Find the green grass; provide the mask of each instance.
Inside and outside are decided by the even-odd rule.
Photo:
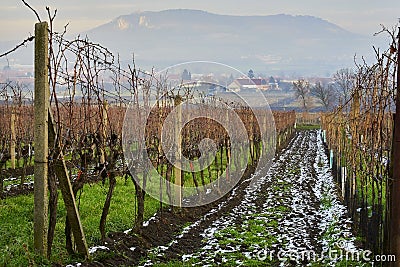
[[[33,195],[12,197],[4,200],[0,200],[0,267],[7,266],[50,266],[52,262],[64,265],[77,260],[68,255],[65,248],[65,237],[64,232],[66,212],[60,191],[59,196],[57,216],[57,221],[51,259],[47,260],[36,256],[33,251]],[[100,240],[99,224],[103,206],[108,189],[108,181],[104,187],[101,183],[96,184],[86,185],[78,194],[77,200],[80,212],[81,219],[88,245],[91,246],[99,244]],[[135,192],[133,184],[130,180],[126,183],[124,179],[117,177],[117,184],[115,188],[106,225],[106,232],[126,230],[134,225],[135,213]],[[210,167],[213,182],[218,172],[220,174],[219,168],[225,170],[228,163],[227,160],[225,150],[222,151],[222,165],[220,161],[220,150],[217,151],[218,169],[214,161]],[[146,195],[144,220],[149,218],[159,209],[160,205],[158,201]],[[187,172],[184,177],[185,181],[185,186],[194,186],[192,174]],[[239,157],[240,167],[245,165],[249,162],[246,154]],[[204,171],[204,176],[206,183],[209,183],[209,174],[207,168]],[[249,244],[255,241],[252,236],[244,237]],[[200,173],[196,173],[196,179],[201,186]],[[236,163],[231,166],[231,172],[235,171]],[[251,225],[253,229],[259,225]],[[175,265],[165,265],[168,266],[177,266]]]
[[[16,158],[15,163],[15,167],[17,168],[21,168],[23,165],[24,159],[22,158],[21,157],[18,161]],[[5,165],[5,169],[11,169],[11,160],[7,160]],[[34,162],[34,156],[32,156],[32,160],[31,161],[27,160],[27,166],[33,166]]]
[[[34,256],[33,249],[33,195],[12,197],[1,201],[0,206],[1,211],[0,216],[0,266],[21,266],[38,265],[42,266],[51,265],[48,261]],[[82,223],[89,247],[98,244],[100,240],[99,224],[103,205],[105,200],[108,188],[108,183],[104,186],[100,184],[85,185],[80,196],[80,204],[79,206]],[[135,202],[134,187],[131,181],[126,182],[121,178],[117,178],[117,182],[111,203],[109,214],[107,218],[106,231],[122,231],[132,227],[134,223],[135,213]],[[64,233],[66,210],[62,199],[61,192],[59,195],[57,221],[51,261],[62,264],[77,260],[69,257],[65,249],[65,240]],[[145,219],[149,218],[159,209],[159,202],[147,196],[145,203]]]
[[[0,200],[0,210],[1,208],[0,219],[1,224],[0,231],[0,266],[28,266],[30,263],[30,257],[24,247],[32,248],[33,244],[32,235],[33,237],[33,200],[32,196],[20,196],[20,197],[13,199]]]
[[[308,124],[297,124],[296,127],[297,130],[316,130],[321,128],[321,126],[320,125]]]

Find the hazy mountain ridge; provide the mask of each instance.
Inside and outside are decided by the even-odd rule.
[[[316,68],[320,72],[328,72],[341,67],[351,65],[355,54],[363,54],[369,52],[370,47],[368,37],[352,33],[334,24],[320,18],[309,16],[295,16],[282,14],[265,16],[240,16],[220,15],[198,10],[179,9],[156,12],[138,12],[118,17],[109,23],[102,25],[91,30],[86,33],[90,38],[100,42],[115,51],[120,53],[123,59],[129,59],[134,52],[139,65],[162,67],[186,61],[199,60],[219,61],[243,69],[251,67],[265,71],[278,71],[309,72]]]
[[[372,37],[364,36],[352,33],[326,20],[311,16],[296,16],[283,14],[264,16],[242,16],[220,15],[198,10],[177,9],[155,12],[149,11],[120,16],[108,23],[99,26],[81,34],[119,54],[122,61],[130,61],[134,53],[138,67],[149,69],[153,67],[161,69],[170,65],[194,60],[215,61],[230,65],[245,72],[250,68],[254,69],[256,73],[267,73],[271,74],[294,73],[302,75],[316,74],[325,75],[343,67],[354,66],[353,60],[355,54],[362,56],[372,55]],[[16,62],[30,63],[33,57],[31,49],[26,49]],[[0,48],[9,46],[0,43]]]

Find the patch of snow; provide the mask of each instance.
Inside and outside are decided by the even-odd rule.
[[[91,247],[89,250],[89,254],[93,254],[94,253],[98,250],[109,250],[109,248],[105,246],[93,246],[95,247]]]
[[[146,227],[148,226],[151,221],[155,221],[156,219],[156,217],[157,213],[155,213],[151,218],[143,223],[143,226]]]

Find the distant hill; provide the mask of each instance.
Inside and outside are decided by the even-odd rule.
[[[95,28],[85,33],[91,39],[101,43],[115,52],[119,52],[123,60],[131,59],[133,52],[140,66],[150,67],[154,66],[160,68],[185,61],[202,60],[216,61],[231,65],[244,71],[252,68],[259,72],[314,73],[324,74],[346,66],[352,66],[355,53],[359,55],[371,54],[371,44],[370,38],[352,33],[334,24],[322,19],[310,16],[275,15],[265,16],[237,16],[219,15],[197,10],[191,10],[181,9],[156,12],[139,12],[119,17],[108,23]]]
[[[295,16],[282,14],[266,16],[238,16],[220,15],[197,10],[178,9],[155,12],[138,12],[118,17],[112,21],[80,34],[86,36],[93,41],[98,42],[115,53],[119,53],[122,61],[131,61],[133,53],[138,66],[143,69],[149,69],[153,67],[161,69],[174,64],[197,60],[218,62],[230,65],[246,73],[250,68],[254,70],[255,74],[277,75],[290,74],[295,76],[306,75],[316,75],[325,76],[331,74],[341,67],[353,67],[354,55],[363,56],[373,56],[372,43],[372,37],[364,36],[352,33],[338,26],[320,18],[309,16]],[[21,49],[8,57],[10,64],[33,65],[33,47],[30,43],[26,49]],[[7,51],[15,46],[16,42],[0,42],[0,51]],[[0,63],[3,67],[8,62],[3,58]],[[378,43],[377,47],[386,48]],[[380,41],[375,38],[374,42]]]

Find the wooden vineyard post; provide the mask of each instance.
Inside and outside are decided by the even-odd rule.
[[[397,67],[397,83],[396,106],[396,112],[394,122],[393,149],[392,167],[393,172],[391,194],[391,205],[390,238],[391,238],[390,243],[391,253],[395,255],[397,261],[394,263],[392,263],[392,266],[400,266],[400,200],[400,50],[400,26],[398,30]]]
[[[267,122],[267,117],[266,112],[264,112],[263,117],[263,125],[262,129],[263,133],[261,133],[261,137],[264,133],[265,135],[268,139],[270,134]],[[269,148],[269,140],[263,140],[265,141],[262,146],[262,154],[263,156],[267,155],[267,151]],[[268,148],[266,147],[267,145],[268,147]]]
[[[232,164],[231,155],[231,144],[230,140],[226,143],[226,147],[227,153],[226,151],[227,158],[226,173],[226,177],[228,181],[230,181],[231,169]],[[226,125],[229,125],[230,122],[229,117],[229,111],[230,110],[226,109],[225,120]],[[229,145],[228,143],[229,141]],[[229,136],[229,133],[228,134]]]
[[[74,236],[79,254],[89,258],[88,249],[79,216],[71,186],[62,153],[58,141],[55,144],[56,134],[50,108],[50,93],[48,79],[48,25],[46,21],[35,25],[35,76],[34,99],[34,114],[35,118],[34,129],[35,154],[34,177],[34,248],[36,253],[45,257],[47,256],[48,214],[48,167],[49,145],[56,148],[54,155],[54,165],[55,173],[58,178],[68,216]]]
[[[48,187],[47,183],[48,175],[48,123],[49,101],[48,64],[48,25],[46,21],[35,25],[35,61],[34,65],[35,71],[34,94],[34,115],[35,119],[34,128],[35,155],[34,166],[34,248],[36,253],[45,257],[47,256],[47,243],[48,221]]]
[[[253,125],[253,120],[254,120],[252,111],[249,116],[250,116],[249,123],[249,141],[250,148],[251,164],[255,163],[254,162],[255,153],[254,148],[254,139],[253,130],[254,132]]]
[[[11,165],[11,169],[15,169],[16,151],[16,137],[15,126],[15,122],[16,118],[14,106],[12,109],[10,125],[11,131],[11,142],[10,147]]]
[[[100,163],[103,164],[106,162],[106,157],[103,145],[105,144],[106,136],[106,130],[108,126],[108,104],[106,100],[104,100],[102,107],[102,129],[101,133],[102,137],[102,144],[100,151],[101,155],[100,156]]]
[[[176,143],[175,159],[174,168],[175,184],[177,189],[175,193],[175,205],[179,207],[183,206],[182,205],[182,190],[181,185],[182,187],[181,158],[181,144],[182,140],[181,136],[180,129],[182,122],[182,110],[181,103],[182,99],[180,95],[176,95],[174,101],[174,106],[176,107],[177,117],[177,121],[175,121],[175,127],[174,131]]]

